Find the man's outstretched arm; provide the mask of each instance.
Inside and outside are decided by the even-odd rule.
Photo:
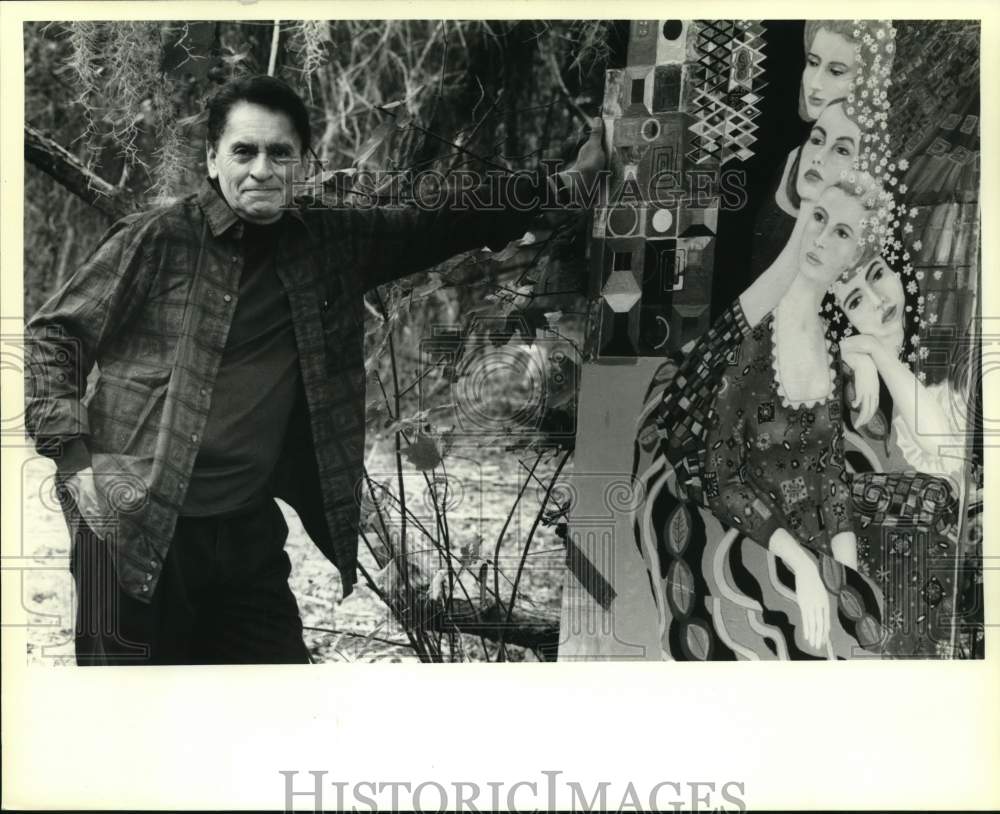
[[[565,170],[548,176],[537,173],[492,174],[479,183],[468,175],[458,174],[454,187],[427,190],[407,206],[361,208],[339,211],[341,228],[346,228],[363,288],[368,289],[433,266],[457,254],[484,247],[498,250],[530,229],[542,212],[558,211],[586,204],[606,161],[602,143],[603,124],[598,117],[591,124],[589,138],[580,149],[575,163]]]

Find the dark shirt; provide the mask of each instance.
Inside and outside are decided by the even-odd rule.
[[[244,224],[242,243],[244,264],[239,285],[238,299],[218,372],[210,410],[181,514],[189,517],[227,514],[249,507],[265,492],[267,481],[277,461],[300,383],[300,374],[291,313],[287,296],[276,271],[276,248],[282,223],[271,225]]]

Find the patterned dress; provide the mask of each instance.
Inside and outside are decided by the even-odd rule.
[[[901,531],[932,527],[952,513],[946,485],[928,475],[873,471],[856,472],[850,480],[852,526],[844,525],[846,475],[842,475],[840,413],[851,398],[851,382],[834,349],[831,363],[834,385],[829,401],[796,411],[783,403],[774,381],[769,321],[751,329],[737,300],[687,354],[668,358],[653,376],[636,424],[633,475],[644,498],[634,510],[634,537],[646,567],[655,606],[662,654],[665,659],[690,660],[857,658],[918,655],[901,641],[884,605],[887,593],[913,588],[894,571],[886,583],[870,563],[867,541],[883,532],[898,543]],[[830,647],[816,651],[802,637],[792,572],[765,545],[776,522],[785,522],[816,560],[832,603]],[[842,566],[828,553],[829,537],[849,527],[858,533],[861,572]],[[751,517],[744,515],[748,499],[727,504],[723,492],[747,490]],[[744,478],[753,479],[763,498],[740,482],[741,466]],[[753,510],[757,498],[779,521]],[[913,607],[903,613],[918,619],[926,609]],[[824,484],[836,493],[823,497]]]
[[[770,322],[751,329],[737,300],[687,354],[666,360],[653,377],[637,422],[633,475],[644,497],[634,512],[634,538],[646,565],[655,605],[662,656],[672,660],[821,659],[877,655],[882,620],[880,592],[872,580],[839,563],[827,553],[831,536],[846,526],[838,510],[848,500],[839,443],[842,384],[837,350],[830,359],[834,385],[828,402],[800,411],[785,406],[773,384]],[[798,534],[816,560],[833,609],[829,646],[813,649],[802,634],[793,573],[765,545],[777,521]],[[754,476],[760,491],[730,511],[723,492],[738,500],[742,477]],[[749,410],[748,388],[763,395]],[[831,500],[820,500],[822,488],[836,488]],[[772,514],[767,517],[753,507],[757,500]],[[724,455],[720,463],[712,459],[712,447],[721,441],[715,452]],[[782,481],[789,481],[786,510]],[[751,518],[743,513],[749,503]]]
[[[743,343],[740,365],[726,372],[715,405],[715,418],[707,434],[705,495],[715,516],[765,547],[776,528],[786,528],[805,546],[818,553],[831,555],[830,539],[839,532],[852,530],[850,482],[844,464],[842,403],[843,393],[838,346],[828,341],[829,395],[823,400],[793,408],[777,379],[777,353],[773,331],[773,316],[768,316]]]

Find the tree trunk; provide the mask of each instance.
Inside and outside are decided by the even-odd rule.
[[[26,123],[24,127],[25,147],[25,157],[27,161],[50,176],[68,190],[112,219],[116,220],[136,210],[136,202],[129,192],[117,188],[91,171],[72,154],[52,139]]]

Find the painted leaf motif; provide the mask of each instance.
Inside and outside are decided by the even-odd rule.
[[[688,616],[693,608],[694,602],[694,578],[689,566],[682,560],[675,560],[672,564],[668,575],[669,597],[673,605],[682,616]]]
[[[711,648],[711,637],[707,630],[698,622],[694,622],[686,626],[684,634],[688,651],[693,658],[701,661],[708,660]]]
[[[865,609],[862,600],[856,591],[849,587],[845,586],[840,590],[839,597],[841,609],[846,616],[852,620],[860,620],[865,614]]]
[[[682,505],[678,505],[668,520],[667,529],[667,543],[675,554],[680,555],[686,548],[690,539],[690,520],[686,508]]]

